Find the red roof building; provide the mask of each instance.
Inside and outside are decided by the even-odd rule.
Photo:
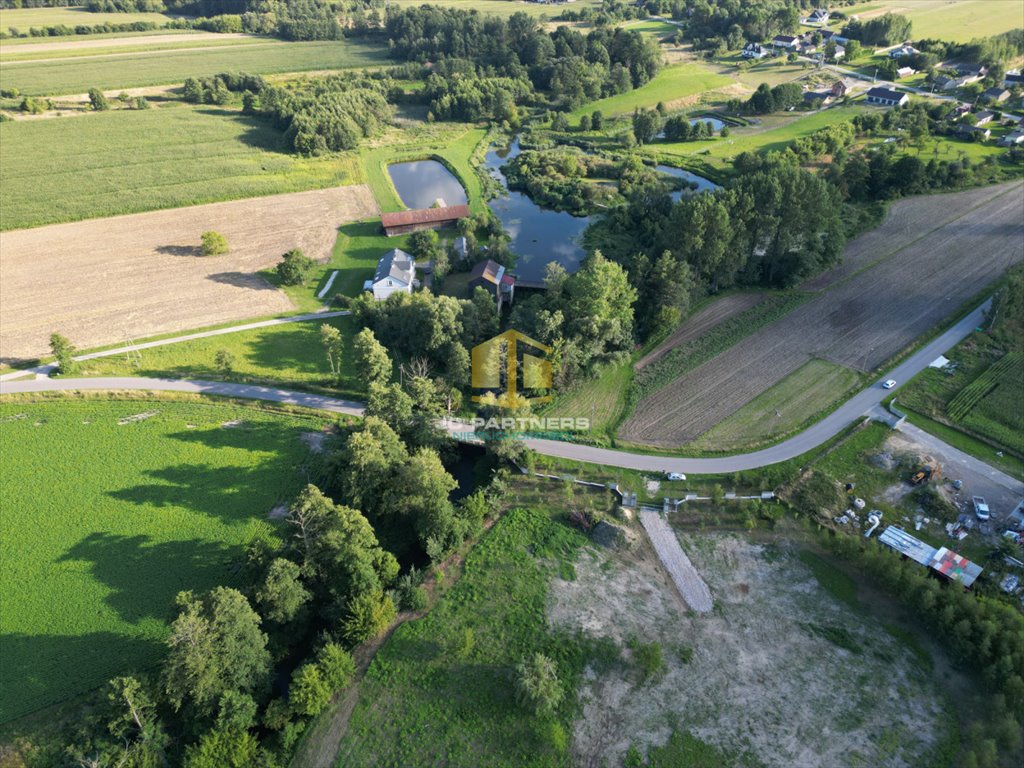
[[[467,204],[436,208],[408,210],[382,214],[381,219],[382,226],[387,236],[391,236],[429,229],[436,229],[453,224],[459,219],[468,217],[470,213]]]

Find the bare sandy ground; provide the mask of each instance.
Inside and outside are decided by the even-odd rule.
[[[329,257],[338,225],[378,214],[378,208],[367,186],[358,185],[99,219],[0,233],[0,362],[34,358],[47,353],[49,335],[57,330],[83,349],[187,329],[292,310],[291,300],[255,273],[277,263],[284,251],[300,247],[308,256],[323,261]],[[215,229],[228,239],[230,253],[213,257],[201,257],[199,247],[201,232]]]
[[[662,678],[643,684],[632,665],[628,649],[622,649],[623,662],[602,671],[587,669],[579,693],[581,709],[573,728],[574,763],[581,766],[619,765],[631,742],[643,751],[666,742],[674,728],[687,730],[702,740],[730,752],[753,754],[764,768],[840,768],[869,765],[878,768],[909,768],[917,765],[946,728],[936,684],[915,660],[909,650],[869,617],[859,615],[833,600],[792,552],[771,551],[735,536],[682,537],[687,551],[716,596],[716,610],[709,614],[687,613],[640,540],[628,554],[589,551],[576,564],[574,581],[555,580],[549,588],[548,622],[563,630],[610,637],[622,648],[629,637],[661,644],[668,669]],[[814,629],[838,628],[856,643],[856,652],[840,647]],[[685,663],[679,649],[692,648],[692,659]]]

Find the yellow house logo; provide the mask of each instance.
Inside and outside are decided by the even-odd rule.
[[[523,400],[533,403],[545,402],[553,399],[550,395],[531,397],[529,391],[541,389],[550,389],[552,382],[551,363],[542,356],[550,352],[550,348],[515,330],[509,330],[472,348],[472,371],[471,382],[474,389],[500,390],[499,401],[510,405]],[[474,395],[471,399],[480,403],[484,398],[480,395]]]

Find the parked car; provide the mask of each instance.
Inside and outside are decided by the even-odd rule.
[[[686,475],[682,473],[676,472],[666,472],[665,475],[666,479],[670,481],[686,481]]]
[[[892,389],[896,386],[896,380],[890,379],[885,381],[882,385],[883,389],[887,390]]]
[[[976,517],[982,521],[986,521],[990,519],[990,509],[984,497],[974,496],[972,500]]]

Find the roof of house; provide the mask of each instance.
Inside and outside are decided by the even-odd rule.
[[[1024,74],[1020,73],[1007,73],[1004,77],[1004,84],[1009,83],[1017,83],[1024,84]]]
[[[468,217],[470,213],[467,205],[459,205],[436,208],[418,209],[382,214],[381,219],[382,224],[385,228],[452,220]]]
[[[956,71],[961,74],[970,75],[982,75],[988,71],[988,68],[981,64],[969,62],[956,64]]]
[[[759,51],[757,52],[763,51],[763,46],[759,43],[754,42],[750,42],[745,45],[743,50]]]
[[[949,578],[961,581],[965,587],[970,587],[981,573],[983,569],[978,565],[958,554],[943,547],[938,549],[929,563],[930,567]]]
[[[471,281],[480,278],[495,285],[499,284],[504,274],[505,268],[491,259],[486,259],[477,263],[472,269],[470,273]]]
[[[984,91],[983,95],[987,97],[1002,98],[1007,97],[1010,95],[1008,90],[1002,87],[996,86]]]
[[[867,91],[866,95],[870,98],[892,101],[899,101],[906,97],[906,93],[883,87],[873,87]]]
[[[981,133],[990,134],[991,130],[983,126],[971,125],[962,122],[957,129],[959,133]]]
[[[803,100],[809,103],[816,100],[825,101],[832,99],[834,95],[831,90],[826,91],[808,91],[803,93]]]
[[[938,550],[924,542],[912,536],[896,526],[888,526],[879,537],[879,541],[922,565],[929,565]]]
[[[977,113],[976,116],[979,121],[986,120],[990,120],[995,117],[995,113],[990,110],[984,110]]]
[[[373,279],[374,284],[386,278],[397,280],[406,285],[412,284],[415,270],[415,261],[412,255],[396,247],[382,256],[378,262]]]
[[[776,35],[773,40],[777,42],[788,44],[795,42],[798,38],[794,36],[784,35]]]

